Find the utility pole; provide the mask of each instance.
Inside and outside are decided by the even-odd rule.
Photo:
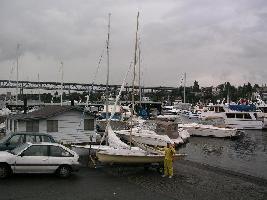
[[[17,44],[16,59],[16,105],[18,105],[18,86],[19,72],[19,52],[20,44]]]

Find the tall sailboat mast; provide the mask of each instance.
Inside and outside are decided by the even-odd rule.
[[[110,68],[109,64],[110,66],[109,59],[109,52],[110,36],[110,21],[111,13],[109,13],[108,18],[108,31],[106,44],[107,58],[107,71],[106,86],[105,97],[106,95],[106,124],[108,124],[108,98],[109,94],[108,94],[109,78],[109,66]]]
[[[131,122],[130,139],[130,147],[131,149],[132,141],[132,133],[133,121],[134,105],[134,101],[135,85],[136,68],[137,62],[137,49],[138,37],[139,21],[139,11],[137,15],[137,19],[136,36],[135,41],[134,58],[133,74],[132,87],[132,98],[131,115]]]
[[[139,105],[141,109],[142,92],[141,89],[141,45],[140,38],[139,36],[138,49],[138,63],[139,79]]]

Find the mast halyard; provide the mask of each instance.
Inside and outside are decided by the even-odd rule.
[[[137,47],[138,37],[139,21],[139,13],[138,11],[137,18],[136,35],[135,42],[134,59],[133,73],[132,88],[132,98],[131,115],[131,124],[130,128],[131,126],[130,133],[130,148],[131,150],[132,140],[132,133],[133,121],[134,105],[134,101],[135,85],[134,87],[135,81],[136,72],[137,58]]]

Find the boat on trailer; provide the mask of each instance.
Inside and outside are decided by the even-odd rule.
[[[147,151],[139,147],[133,149],[132,146],[134,139],[132,141],[132,136],[133,114],[133,106],[131,109],[131,128],[129,134],[130,139],[129,141],[129,145],[120,140],[120,139],[114,132],[110,126],[110,120],[114,114],[113,112],[108,121],[106,128],[105,134],[107,137],[107,143],[110,148],[96,152],[96,156],[98,161],[105,164],[146,164],[159,163],[163,163],[165,155],[162,151],[155,151],[152,154],[151,151]],[[136,56],[137,46],[138,21],[139,15],[138,11],[137,20],[136,40],[135,47],[135,51],[134,66],[133,64],[134,70],[137,62]],[[128,72],[127,72],[126,76],[122,85],[119,93],[116,99],[114,106],[116,106],[119,99],[125,83]],[[134,72],[133,80],[133,84],[132,105],[134,105],[134,90],[135,74]],[[179,154],[174,157],[182,158],[186,155],[182,154]]]
[[[98,159],[101,163],[120,164],[144,164],[159,163],[163,163],[164,161],[164,154],[147,154],[146,152],[130,150],[131,149],[126,150],[126,149],[118,151],[117,150],[113,150],[109,149],[111,150],[100,151],[96,153]],[[187,155],[183,154],[175,154],[174,156],[174,160],[177,160],[182,159]]]

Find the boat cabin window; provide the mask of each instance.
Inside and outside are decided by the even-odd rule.
[[[235,113],[226,113],[227,118],[235,118]]]
[[[211,111],[215,111],[214,107],[209,107],[208,110]]]
[[[216,106],[218,107],[214,107],[214,110],[216,113],[225,112],[224,108],[220,106]]]
[[[257,113],[255,113],[253,114],[256,119],[257,119],[258,115],[257,117]]]
[[[245,113],[244,115],[244,119],[251,119],[251,115],[250,117],[249,113]]]
[[[267,107],[259,107],[259,108],[263,113],[267,113]]]
[[[236,113],[236,118],[243,119],[244,117],[243,113]]]

